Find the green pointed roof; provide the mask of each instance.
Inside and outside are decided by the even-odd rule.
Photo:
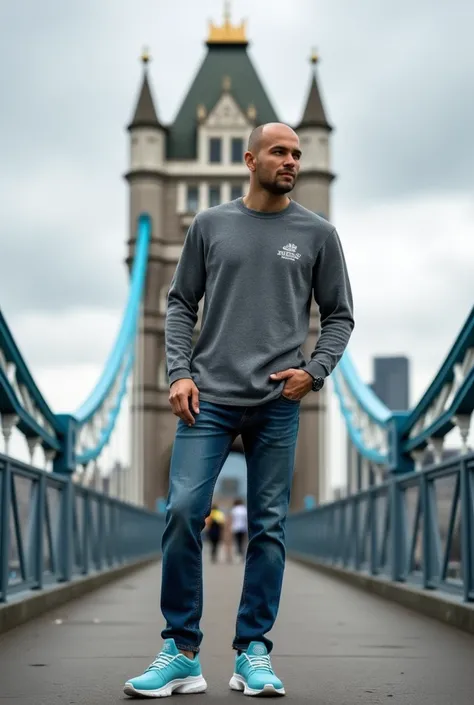
[[[314,54],[311,60],[313,68],[310,86],[304,111],[301,121],[297,128],[308,127],[321,127],[331,131],[332,129],[326,117],[317,81],[316,70],[317,57]]]
[[[255,125],[278,121],[277,115],[269,99],[253,64],[247,52],[247,43],[229,43],[207,42],[208,51],[178,112],[173,124],[169,128],[167,144],[167,159],[196,159],[197,111],[198,105],[203,105],[209,114],[221,97],[224,77],[228,76],[232,80],[230,93],[245,114],[252,103],[256,110]]]
[[[148,79],[148,72],[145,65],[142,84],[133,119],[128,127],[129,130],[140,127],[163,127],[159,121],[157,115]]]

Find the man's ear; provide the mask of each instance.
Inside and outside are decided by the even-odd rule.
[[[247,151],[244,155],[244,160],[246,164],[248,169],[253,172],[256,170],[256,161],[254,156],[251,152]]]

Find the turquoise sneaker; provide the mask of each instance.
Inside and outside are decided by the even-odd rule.
[[[251,642],[246,652],[242,652],[241,655],[236,657],[235,671],[229,685],[232,690],[243,691],[244,695],[253,696],[285,696],[285,690],[281,681],[275,674],[272,668],[269,654],[264,643],[260,642]]]
[[[170,696],[174,693],[188,694],[206,692],[207,684],[202,675],[198,653],[192,660],[180,653],[176,646],[174,639],[166,639],[161,651],[153,662],[142,675],[128,680],[124,687],[125,695],[154,698]]]

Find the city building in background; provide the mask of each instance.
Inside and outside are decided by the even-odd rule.
[[[410,369],[408,357],[403,356],[378,356],[373,359],[373,380],[371,386],[374,392],[389,409],[393,411],[404,411],[409,409],[409,401]]]

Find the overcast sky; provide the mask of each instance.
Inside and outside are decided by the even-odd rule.
[[[396,3],[346,0],[233,0],[233,17],[248,17],[252,57],[282,120],[292,124],[300,117],[310,76],[308,57],[314,45],[322,58],[317,70],[329,120],[336,127],[332,137],[333,167],[338,176],[334,185],[332,218],[343,240],[354,290],[356,328],[350,346],[357,366],[368,381],[373,354],[408,353],[412,362],[412,401],[416,401],[436,371],[474,302],[473,264],[474,260],[474,108],[472,30],[474,15],[473,0],[400,0]],[[0,83],[2,87],[0,196],[0,303],[24,355],[48,399],[57,410],[72,410],[90,389],[112,344],[126,295],[127,187],[121,175],[127,170],[128,136],[124,129],[131,116],[142,75],[138,57],[145,43],[152,52],[151,78],[160,118],[171,122],[203,56],[208,18],[221,19],[223,0],[100,0],[41,0],[19,0],[0,7]]]

